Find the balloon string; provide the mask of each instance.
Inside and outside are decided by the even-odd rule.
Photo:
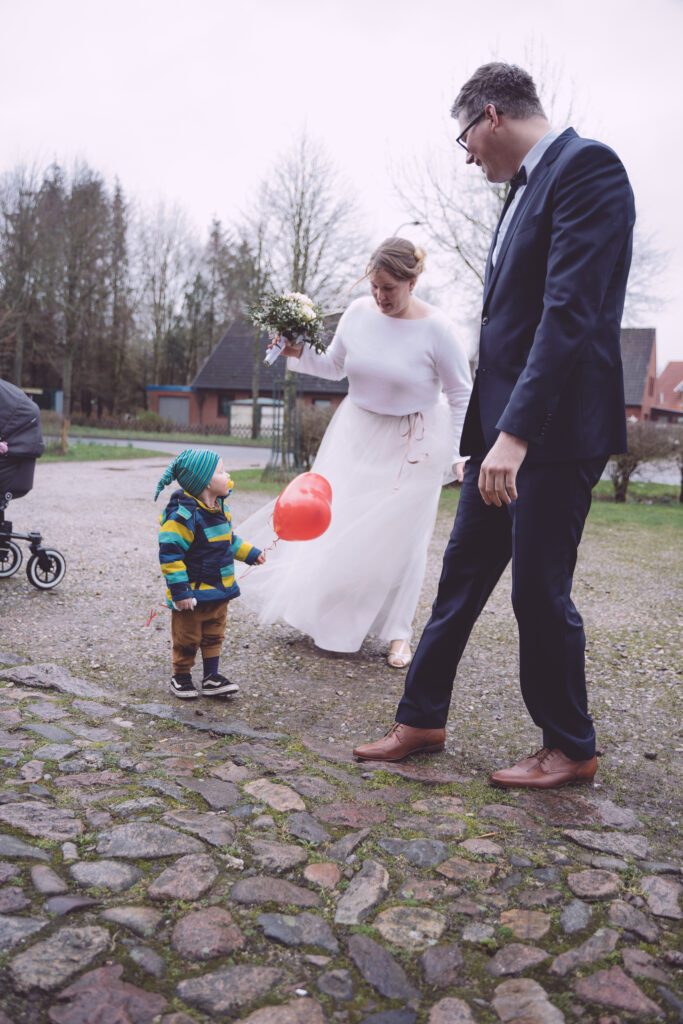
[[[281,538],[276,537],[274,541],[269,545],[266,548],[262,549],[262,553],[266,554],[270,551],[274,550]],[[258,565],[254,564],[245,571],[240,578],[240,583],[255,569],[260,567]]]
[[[148,627],[152,624],[153,620],[159,616],[159,612],[152,607],[145,623],[145,627]],[[165,602],[157,606],[161,608],[165,611],[169,611],[171,610]]]
[[[160,614],[152,607],[145,623],[145,627],[149,627],[154,619]],[[264,554],[274,549],[281,538],[277,537],[272,543],[262,550]],[[247,569],[247,570],[240,578],[242,581],[251,572],[259,566],[253,565]],[[166,604],[159,605],[159,607],[169,610]],[[273,518],[271,515],[269,523],[273,527]]]

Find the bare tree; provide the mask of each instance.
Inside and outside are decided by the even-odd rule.
[[[457,132],[453,129],[451,141],[438,151],[393,170],[394,187],[407,215],[422,224],[443,280],[457,292],[458,301],[466,314],[473,315],[479,310],[488,249],[507,194],[507,185],[491,185],[479,170],[465,164],[463,151],[453,143]],[[630,323],[638,323],[661,306],[656,283],[667,262],[668,254],[657,247],[656,239],[637,228],[626,303],[625,320]],[[527,47],[525,63],[535,80],[547,115],[551,123],[561,125],[579,121],[574,102],[574,86],[566,87],[562,66],[551,61],[545,48],[532,45]]]
[[[57,163],[42,172],[17,168],[0,181],[0,352],[3,372],[24,383],[61,382],[63,395],[62,447],[66,448],[72,412],[98,416],[129,410],[147,382],[189,383],[225,329],[270,287],[306,291],[329,308],[338,301],[350,279],[358,274],[359,242],[352,201],[322,149],[304,136],[280,158],[262,185],[250,213],[228,231],[214,219],[205,246],[199,244],[180,209],[159,204],[153,211],[133,212],[118,181],[110,191],[101,175],[83,163],[68,172]],[[259,332],[254,332],[252,385],[254,433],[258,430],[261,357]]]
[[[258,217],[243,227],[241,240],[238,249],[237,278],[241,283],[245,306],[258,301],[260,296],[270,283],[271,277],[271,269],[266,253],[266,238],[267,224],[262,218]],[[260,379],[262,359],[260,340],[262,331],[255,325],[252,330],[252,377],[251,384],[252,400],[251,433],[252,440],[258,438],[260,431],[261,413],[259,405]]]
[[[209,235],[203,254],[203,266],[207,289],[208,317],[208,335],[205,356],[210,353],[231,316],[226,299],[229,291],[231,253],[229,243],[220,221],[214,218],[211,224]]]
[[[288,151],[278,158],[270,174],[261,185],[257,222],[263,226],[263,252],[267,254],[266,266],[269,278],[275,288],[306,293],[328,309],[342,302],[345,290],[353,278],[358,276],[358,259],[366,244],[361,238],[356,224],[357,212],[356,203],[322,148],[303,133]],[[281,468],[286,469],[296,416],[294,375],[288,370],[285,375]]]
[[[261,213],[259,219],[268,228],[266,232],[272,279],[276,287],[306,293],[322,304],[329,306],[339,302],[345,287],[358,272],[358,258],[363,244],[356,223],[358,213],[355,201],[321,146],[303,133],[289,150],[277,159],[270,174],[262,184],[260,199]]]
[[[508,187],[489,184],[484,177],[465,166],[460,151],[446,154],[432,154],[425,160],[404,166],[394,178],[395,189],[408,217],[421,223],[430,244],[430,256],[434,257],[444,279],[457,287],[458,296],[472,314],[480,303],[488,250]]]
[[[93,339],[97,339],[105,329],[106,297],[106,265],[109,219],[109,201],[102,177],[85,164],[76,166],[69,180],[59,166],[52,166],[44,177],[40,192],[39,213],[40,252],[39,279],[41,310],[49,355],[60,371],[63,395],[60,447],[64,453],[68,446],[75,369],[81,381],[92,382],[87,375],[92,369]]]
[[[13,349],[13,380],[18,386],[22,384],[25,342],[31,316],[35,312],[37,255],[39,242],[38,229],[38,208],[39,176],[35,167],[19,166],[4,176],[0,185],[0,308],[2,312],[1,333],[8,338]]]
[[[136,269],[140,293],[140,329],[151,351],[151,363],[148,376],[158,384],[164,367],[168,340],[180,314],[188,282],[194,278],[199,258],[198,246],[189,227],[185,214],[179,207],[168,207],[161,201],[153,211],[139,215],[137,226],[137,261]]]
[[[221,334],[237,319],[245,316],[249,306],[258,300],[269,285],[271,270],[267,252],[267,225],[262,216],[261,204],[257,201],[256,208],[229,231],[224,230],[219,220],[213,220],[204,256],[204,264],[209,296],[209,319],[211,339],[206,355],[210,353]],[[253,334],[252,395],[252,438],[259,437],[259,393],[261,358],[260,342],[261,332],[255,328]]]
[[[670,252],[659,247],[655,232],[648,232],[637,220],[634,235],[633,254],[629,276],[623,317],[624,323],[630,326],[642,326],[651,324],[653,315],[663,308],[668,300],[662,293],[660,283],[668,266]]]
[[[121,185],[117,180],[112,197],[107,259],[108,329],[106,336],[106,349],[102,359],[104,374],[100,375],[98,396],[106,396],[106,403],[115,415],[131,396],[131,386],[129,380],[130,356],[129,347],[134,330],[134,301],[130,267],[129,244],[128,208]]]

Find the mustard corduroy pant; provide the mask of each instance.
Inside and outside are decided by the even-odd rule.
[[[212,658],[220,655],[226,630],[228,601],[200,603],[193,610],[181,611],[171,610],[172,653],[173,669],[174,673],[190,673],[194,664],[197,650],[201,649],[203,658]]]

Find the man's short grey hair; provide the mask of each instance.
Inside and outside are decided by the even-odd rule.
[[[489,103],[494,105],[498,113],[519,119],[525,119],[535,116],[546,117],[530,74],[518,66],[497,62],[492,62],[479,67],[462,87],[451,108],[451,116],[457,120],[462,116],[467,123],[477,117]]]

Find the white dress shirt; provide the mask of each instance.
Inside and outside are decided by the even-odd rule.
[[[551,129],[529,150],[520,166],[526,169],[527,181],[549,147],[561,133],[559,130]],[[500,248],[517,206],[527,186],[523,185],[518,188],[506,212],[505,217],[499,228],[496,244],[492,257],[492,266],[495,266]]]

